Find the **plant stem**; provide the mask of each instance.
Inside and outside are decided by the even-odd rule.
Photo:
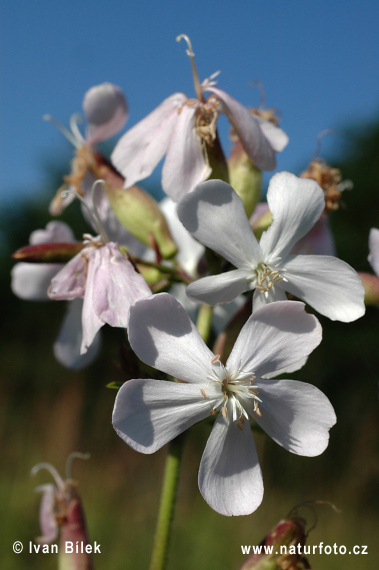
[[[169,443],[164,475],[160,505],[152,555],[151,559],[150,570],[163,570],[166,566],[170,538],[179,481],[180,470],[185,438],[184,432]]]
[[[182,433],[168,444],[168,452],[165,467],[159,511],[150,566],[150,570],[165,570],[168,555],[168,551],[176,502],[183,451],[186,433]],[[204,304],[200,306],[197,322],[197,327],[204,341],[207,342],[210,333],[213,310],[212,306]]]

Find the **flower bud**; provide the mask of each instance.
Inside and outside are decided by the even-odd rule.
[[[255,166],[245,151],[240,140],[236,140],[234,148],[228,160],[229,173],[230,183],[242,200],[244,205],[247,217],[251,216],[260,198],[261,193],[262,175],[261,171]]]
[[[41,244],[27,246],[18,250],[11,257],[19,261],[33,263],[66,263],[76,255],[83,249],[84,245],[82,242],[75,242],[71,243],[39,243]]]

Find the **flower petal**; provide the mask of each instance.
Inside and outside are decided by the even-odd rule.
[[[262,400],[259,406],[261,417],[254,416],[258,424],[280,445],[289,451],[296,454],[310,457],[319,455],[326,449],[329,439],[329,430],[336,422],[335,412],[328,398],[316,387],[306,383],[292,380],[264,380],[253,382],[258,388],[258,396]]]
[[[40,508],[40,524],[42,536],[36,539],[36,542],[40,544],[49,544],[57,539],[59,530],[54,511],[55,501],[55,497],[57,489],[52,483],[39,486],[34,490],[38,492],[40,491],[43,493]]]
[[[104,141],[111,137],[115,134],[124,126],[128,116],[128,109],[126,100],[123,91],[116,85],[109,83],[103,83],[93,87],[86,92],[83,102],[83,109],[89,124],[89,131],[86,137],[86,142],[89,146],[93,146],[100,142]]]
[[[254,373],[258,378],[265,375],[287,367],[309,355],[321,341],[322,335],[322,329],[316,317],[305,312],[303,303],[292,301],[279,301],[267,305],[254,312],[242,329],[233,348],[226,365],[229,372],[240,370],[249,373]]]
[[[125,187],[130,187],[136,182],[149,176],[167,151],[174,128],[178,119],[178,109],[187,99],[185,95],[181,93],[176,93],[165,100],[151,113],[144,119],[124,134],[117,144],[111,156],[112,161],[116,168],[121,172],[125,179]]]
[[[53,278],[62,268],[62,264],[36,264],[20,262],[15,264],[11,271],[11,289],[15,295],[22,299],[36,301],[45,301],[49,300],[48,289]]]
[[[206,502],[217,512],[223,515],[230,516],[247,515],[256,510],[262,501],[263,495],[263,482],[254,441],[249,423],[245,422],[242,431],[229,417],[225,418],[219,414],[212,430],[202,457],[199,472],[199,485],[200,491]]]
[[[144,453],[153,453],[194,424],[210,415],[213,403],[203,397],[198,386],[194,385],[149,379],[135,379],[125,382],[118,392],[115,403],[112,420],[114,428],[120,437],[135,450]]]
[[[237,298],[242,293],[250,289],[250,284],[248,281],[249,273],[244,269],[239,269],[216,275],[214,275],[202,278],[190,284],[187,288],[187,294],[189,298],[212,305],[219,303],[227,303]]]
[[[86,281],[86,264],[83,256],[86,252],[86,248],[85,248],[67,263],[55,276],[52,280],[48,290],[48,294],[51,299],[58,300],[71,300],[75,298],[83,298],[85,293]]]
[[[271,178],[267,195],[267,201],[273,217],[273,223],[262,236],[260,244],[266,258],[283,257],[289,253],[298,240],[308,233],[320,217],[325,206],[324,193],[314,180],[299,178],[287,172],[280,172]]]
[[[98,333],[94,339],[88,350],[85,354],[80,354],[82,338],[82,317],[83,299],[76,299],[68,303],[68,308],[65,316],[58,336],[53,346],[54,354],[59,363],[71,370],[80,370],[91,364],[95,359],[99,352],[101,344],[101,337]]]
[[[36,230],[32,232],[29,239],[29,243],[32,245],[36,245],[46,243],[57,243],[62,242],[62,243],[75,241],[74,235],[70,227],[66,223],[58,221],[53,221],[46,224],[46,229],[42,230]]]
[[[369,236],[369,245],[370,253],[368,257],[368,260],[370,263],[377,276],[379,276],[379,230],[375,228],[371,228]]]
[[[254,115],[257,120],[264,135],[269,142],[272,148],[276,152],[280,152],[288,145],[289,139],[286,133],[280,128],[275,125],[271,122],[258,115]]]
[[[193,190],[197,184],[207,179],[211,173],[211,169],[205,159],[201,141],[195,130],[195,118],[196,106],[191,106],[183,105],[179,115],[176,120],[175,125],[169,145],[166,158],[162,170],[162,187],[165,193],[177,202],[185,195]]]
[[[266,137],[256,116],[251,113],[247,108],[223,91],[214,87],[210,87],[206,89],[213,93],[224,104],[224,111],[233,127],[234,127],[245,151],[251,159],[257,168],[261,170],[270,171],[275,169],[276,165],[275,151]]]
[[[297,242],[291,252],[291,254],[318,255],[326,255],[335,256],[336,252],[333,234],[330,228],[329,217],[324,212],[320,218],[309,232]]]
[[[139,301],[130,309],[130,316],[128,333],[131,346],[141,360],[147,364],[184,381],[194,383],[205,383],[211,375],[212,367],[211,360],[214,355],[205,344],[198,331],[183,308],[174,297],[166,293],[162,293]]]
[[[290,293],[303,300],[319,312],[332,320],[338,320],[344,322],[351,322],[361,317],[365,313],[364,296],[364,287],[358,274],[346,263],[334,257],[320,255],[314,256],[290,256],[284,265],[286,278],[285,288]]]
[[[195,190],[183,198],[180,202],[177,209],[179,219],[191,234],[202,243],[220,254],[238,268],[249,268],[263,260],[262,252],[249,224],[242,201],[230,185],[220,180],[210,180],[197,186]]]

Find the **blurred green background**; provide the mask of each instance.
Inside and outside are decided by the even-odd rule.
[[[37,485],[51,481],[50,474],[42,471],[32,479],[29,474],[32,466],[41,461],[51,462],[63,475],[66,458],[71,451],[91,452],[90,461],[75,461],[73,472],[83,499],[91,540],[101,544],[101,553],[95,557],[95,568],[107,570],[145,569],[148,565],[158,505],[166,449],[151,456],[143,456],[128,448],[114,432],[110,420],[116,391],[104,388],[111,381],[123,382],[126,378],[120,363],[120,345],[123,341],[123,331],[107,328],[101,357],[85,371],[71,372],[61,367],[54,359],[52,348],[64,311],[64,303],[33,303],[20,300],[10,293],[11,252],[28,243],[30,231],[45,227],[50,218],[46,207],[67,168],[58,173],[56,165],[46,164],[51,173],[51,187],[38,193],[33,202],[21,203],[16,188],[8,190],[15,196],[13,209],[1,210],[1,344],[0,423],[2,468],[0,474],[1,542],[1,568],[12,570],[57,568],[57,555],[13,554],[12,543],[18,539],[26,547],[40,532],[38,520],[40,496],[32,491]],[[198,466],[210,428],[207,424],[195,426],[190,432],[185,453],[173,534],[169,568],[182,570],[205,569],[236,570],[242,564],[241,544],[258,544],[267,532],[297,504],[311,500],[329,500],[343,512],[338,514],[325,504],[315,507],[318,520],[308,539],[308,544],[346,545],[348,552],[355,545],[368,545],[367,556],[315,554],[309,557],[312,569],[371,569],[379,567],[379,456],[378,449],[379,309],[370,306],[363,318],[352,324],[334,323],[320,316],[325,338],[303,369],[293,377],[310,382],[325,392],[336,409],[338,422],[331,432],[330,445],[322,456],[315,458],[294,457],[263,435],[257,434],[256,439],[265,485],[265,495],[261,507],[249,517],[226,518],[212,511],[203,500],[197,486]],[[344,132],[344,159],[328,161],[342,170],[343,178],[354,181],[354,190],[343,193],[343,207],[332,215],[338,254],[358,271],[372,272],[367,260],[369,229],[379,225],[379,124],[352,127]],[[62,217],[74,227],[78,239],[84,230],[78,209],[73,204]],[[312,527],[314,517],[311,511],[303,508],[300,512]]]

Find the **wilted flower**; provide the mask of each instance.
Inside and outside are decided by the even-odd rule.
[[[179,383],[147,379],[135,379],[127,381],[118,392],[113,413],[113,425],[122,439],[137,451],[144,453],[153,453],[192,425],[211,415],[217,417],[202,458],[199,473],[199,487],[204,498],[213,509],[224,515],[246,515],[254,511],[263,499],[263,483],[249,420],[249,415],[280,445],[295,454],[313,456],[322,453],[328,444],[329,430],[336,421],[334,411],[327,397],[314,386],[291,380],[268,380],[264,378],[306,357],[321,342],[321,327],[314,316],[305,313],[303,303],[286,301],[265,306],[254,313],[244,326],[225,365],[208,348],[183,308],[171,295],[163,293],[137,302],[130,310],[129,337],[132,348],[145,363],[179,379]]]
[[[184,197],[178,206],[178,215],[183,224],[195,238],[221,255],[238,269],[204,278],[190,284],[186,291],[190,297],[209,304],[231,301],[243,292],[255,290],[253,301],[253,310],[267,303],[286,299],[286,291],[305,301],[319,312],[333,320],[350,322],[364,315],[364,290],[359,276],[348,264],[334,257],[323,255],[291,255],[296,243],[311,230],[322,214],[325,204],[323,192],[315,181],[298,178],[290,173],[282,172],[273,176],[269,185],[267,200],[273,219],[271,226],[263,234],[258,244],[245,213],[242,202],[231,186],[221,181],[209,181],[199,185],[194,192]]]
[[[287,135],[280,129],[265,119],[251,114],[249,110],[223,91],[215,87],[214,74],[200,84],[196,68],[191,44],[187,36],[181,35],[177,39],[185,39],[188,45],[187,53],[191,59],[196,95],[196,99],[190,99],[182,93],[175,93],[161,103],[154,111],[123,135],[117,144],[111,158],[116,167],[124,175],[126,188],[150,175],[162,158],[166,155],[162,173],[162,188],[175,202],[187,193],[192,191],[197,184],[210,176],[212,169],[208,158],[209,148],[213,147],[217,136],[217,121],[222,112],[227,115],[246,152],[257,167],[262,170],[273,170],[276,164],[275,153],[281,151],[286,145],[288,141]],[[207,100],[204,96],[206,91],[212,93]]]

